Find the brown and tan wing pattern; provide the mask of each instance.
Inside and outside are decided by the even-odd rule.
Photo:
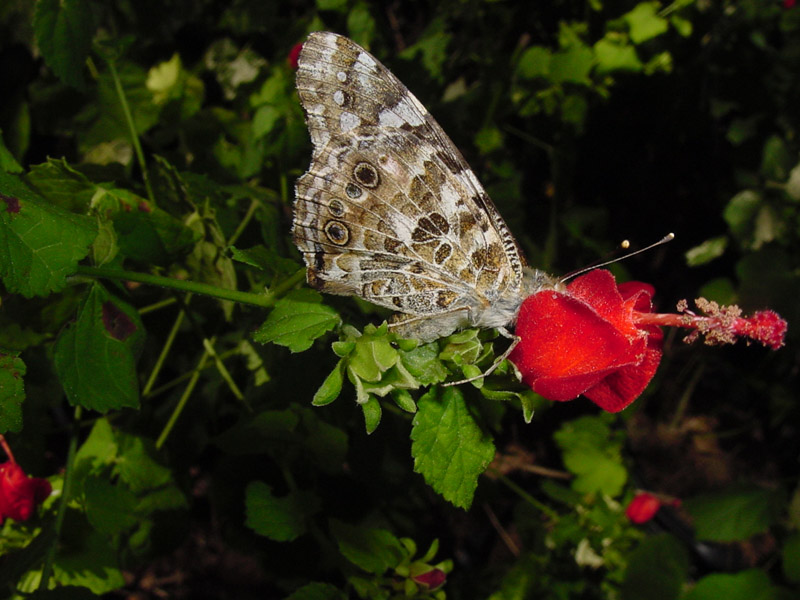
[[[437,337],[464,325],[501,326],[509,322],[508,314],[496,315],[493,307],[499,302],[519,303],[524,264],[514,238],[458,150],[416,98],[382,64],[351,40],[331,33],[314,33],[307,39],[300,54],[297,86],[314,147],[310,170],[297,181],[293,238],[307,261],[309,282],[320,290],[333,294],[358,295],[369,301],[411,315],[422,321],[433,316],[439,321],[416,331],[422,337]]]

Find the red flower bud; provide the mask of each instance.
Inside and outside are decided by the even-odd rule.
[[[410,577],[413,581],[430,589],[437,589],[445,583],[446,579],[446,574],[442,569],[434,568],[429,571]]]
[[[658,511],[662,505],[661,500],[654,495],[644,492],[639,492],[632,500],[626,509],[625,514],[630,521],[636,524],[642,524],[652,519]]]
[[[50,483],[45,479],[28,477],[20,466],[11,460],[0,465],[0,524],[7,518],[11,518],[17,521],[24,521],[30,518],[36,505],[42,503],[50,494],[52,490]]]

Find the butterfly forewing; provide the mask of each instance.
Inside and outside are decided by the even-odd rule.
[[[314,33],[307,39],[300,54],[297,86],[314,147],[312,162],[308,172],[297,181],[294,238],[307,263],[309,283],[325,292],[358,296],[412,316],[404,332],[417,337],[434,338],[466,325],[503,326],[510,320],[507,315],[494,316],[496,302],[521,303],[523,263],[514,238],[457,149],[417,99],[376,59],[349,39],[330,33]]]

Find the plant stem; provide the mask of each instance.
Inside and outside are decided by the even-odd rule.
[[[38,590],[43,591],[48,589],[50,575],[52,571],[54,558],[64,520],[67,507],[70,500],[72,479],[74,472],[74,463],[77,450],[78,434],[78,425],[80,421],[82,410],[80,406],[75,406],[74,417],[72,431],[70,438],[61,494],[56,518],[53,542],[48,550],[43,565]]]
[[[493,475],[497,478],[525,501],[537,508],[551,519],[556,522],[559,516],[557,512],[553,510],[545,504],[541,502],[524,490],[509,478],[494,469],[490,469]]]
[[[183,410],[199,379],[202,370],[209,357],[208,351],[204,350],[197,367],[168,421],[158,438],[155,444],[156,449],[159,451],[165,442]],[[211,338],[212,344],[216,338]]]
[[[278,298],[284,293],[302,280],[306,269],[301,269],[265,294],[257,294],[235,290],[230,290],[203,283],[182,280],[145,273],[101,267],[79,266],[75,272],[79,274],[90,277],[134,281],[181,291],[199,294],[223,300],[230,300],[244,304],[265,308],[272,307]]]
[[[166,359],[185,316],[186,316],[185,310],[181,308],[176,318],[165,342],[161,352],[142,391],[142,397],[147,396],[154,384]],[[191,300],[191,294],[187,294],[183,306],[187,306]]]
[[[153,205],[157,205],[151,185],[144,155],[136,129],[134,120],[117,71],[113,60],[108,60],[107,63],[114,82],[115,90],[119,99],[129,131],[136,156],[140,166],[148,198]]]

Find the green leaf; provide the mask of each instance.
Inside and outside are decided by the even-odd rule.
[[[563,452],[563,461],[566,468],[576,476],[571,483],[573,489],[582,493],[602,493],[613,497],[620,494],[627,479],[627,472],[622,464],[620,444],[611,440],[611,433],[607,425],[602,421],[602,417],[582,417],[564,424],[553,437]]]
[[[287,596],[284,600],[347,600],[346,594],[341,591],[336,587],[326,583],[311,582],[293,592],[291,595]]]
[[[23,378],[26,372],[26,364],[18,357],[19,353],[6,354],[0,351],[0,434],[11,432],[19,432],[22,428],[22,404],[25,398]]]
[[[340,321],[338,314],[334,309],[321,303],[321,295],[310,290],[295,290],[277,302],[274,308],[260,328],[253,335],[253,339],[260,343],[267,343],[271,342],[287,347],[293,352],[301,352],[311,347],[313,341],[338,325]]]
[[[458,507],[468,509],[472,502],[479,475],[483,473],[494,457],[495,448],[491,438],[482,432],[470,413],[458,388],[450,387],[445,389],[441,399],[437,399],[437,390],[431,390],[419,400],[411,434],[415,471],[422,474],[428,484],[446,499]]]
[[[67,326],[60,334],[55,346],[54,360],[57,373],[70,403],[103,413],[125,407],[139,408],[138,380],[135,365],[138,347],[144,336],[143,327],[136,310],[112,296],[99,284],[92,284],[78,314],[77,321]]]
[[[449,372],[439,358],[439,348],[438,343],[434,342],[428,344],[424,344],[407,351],[399,350],[401,360],[411,375],[422,385],[429,385],[442,382],[447,379]]]
[[[776,588],[772,586],[769,576],[761,569],[750,569],[734,574],[715,573],[701,578],[691,590],[683,596],[682,600],[717,600],[723,598],[727,600],[766,600],[774,598],[773,593]]]
[[[688,266],[693,267],[704,265],[723,255],[727,247],[728,238],[724,236],[719,236],[705,241],[697,246],[693,247],[685,253],[686,260]]]
[[[517,69],[521,77],[527,79],[531,79],[539,77],[544,78],[548,77],[550,73],[551,52],[548,48],[540,46],[533,46],[525,50],[520,59]]]
[[[372,433],[377,429],[382,417],[382,409],[380,403],[377,398],[369,394],[365,402],[359,403],[362,409],[365,421],[366,432],[368,435]]]
[[[577,44],[565,50],[562,50],[552,55],[550,62],[550,78],[555,83],[560,83],[565,82],[583,85],[591,85],[589,74],[594,64],[595,58],[595,54],[592,49],[582,44]]]
[[[779,136],[773,135],[767,139],[764,145],[762,153],[762,161],[760,171],[763,176],[774,181],[785,181],[788,177],[790,171],[796,160],[796,154],[789,149],[783,139]]]
[[[58,207],[45,203],[15,177],[0,171],[0,276],[9,293],[19,293],[28,298],[36,295],[43,296],[62,289],[66,284],[66,277],[74,273],[78,262],[86,256],[97,231],[94,221],[88,217],[72,214]]]
[[[125,585],[125,580],[118,565],[116,549],[110,545],[107,535],[100,532],[89,529],[90,533],[78,539],[73,538],[71,544],[57,553],[54,561],[53,578],[56,582],[62,585],[75,585],[87,588],[96,594],[103,594],[120,588]]]
[[[254,481],[247,485],[245,493],[246,519],[245,524],[258,534],[276,541],[292,541],[306,532],[306,520],[319,510],[319,501],[313,493],[301,491],[291,492],[286,496],[280,498],[273,495],[271,487],[260,481]]]
[[[637,72],[642,69],[642,64],[638,56],[635,48],[629,44],[617,34],[612,33],[608,33],[605,37],[597,41],[594,46],[594,50],[597,60],[597,74],[604,74],[620,71]]]
[[[660,534],[645,539],[630,556],[621,591],[621,600],[637,600],[641,598],[656,600],[676,600],[680,595],[683,586],[688,578],[689,560],[684,546],[673,536],[666,534]]]
[[[784,577],[789,581],[795,584],[800,583],[800,532],[793,532],[784,542],[781,553],[782,557],[781,561]]]
[[[735,195],[729,202],[723,212],[723,216],[734,236],[740,239],[747,237],[752,231],[754,221],[762,203],[762,197],[758,192],[751,190],[743,190]]]
[[[668,21],[657,14],[660,8],[660,3],[656,1],[651,2],[641,2],[631,11],[621,17],[629,25],[629,34],[632,40],[636,45],[660,35],[668,30]]]
[[[19,173],[23,170],[12,154],[5,145],[3,137],[3,131],[0,127],[0,171],[4,171],[8,173]]]
[[[723,277],[713,279],[705,283],[699,290],[699,296],[716,302],[721,305],[728,305],[737,303],[737,292],[731,279]]]
[[[84,64],[89,55],[93,34],[93,25],[91,11],[87,0],[39,0],[36,4],[36,10],[34,20],[34,28],[37,45],[45,61],[55,74],[67,84],[77,87],[84,87]]]
[[[312,404],[315,406],[323,406],[331,403],[340,395],[344,379],[344,359],[341,359],[324,381],[313,397]]]
[[[686,501],[683,506],[692,517],[698,539],[721,542],[743,541],[758,533],[764,532],[776,521],[776,494],[768,490],[749,487],[742,487],[699,495]]]
[[[382,529],[353,526],[337,520],[330,520],[330,529],[332,536],[336,539],[340,552],[351,562],[365,571],[378,575],[396,567],[403,559],[405,555],[404,547],[398,539],[389,531]]]
[[[136,499],[132,492],[119,483],[113,485],[106,477],[89,477],[84,485],[85,508],[87,517],[92,526],[97,530],[108,535],[115,535],[120,534],[132,528],[137,524],[138,518],[133,512],[136,503]]]

